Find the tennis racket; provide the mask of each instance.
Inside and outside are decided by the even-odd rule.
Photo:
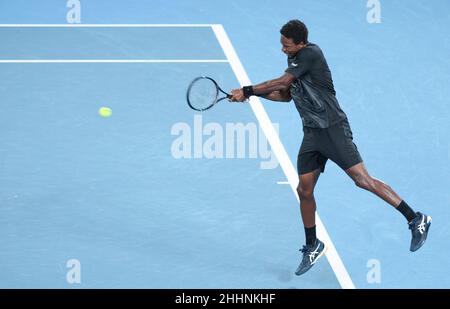
[[[216,81],[209,77],[205,76],[201,76],[194,79],[190,84],[188,88],[186,97],[189,107],[194,110],[199,111],[204,111],[209,109],[222,100],[231,98],[232,96],[220,88]]]

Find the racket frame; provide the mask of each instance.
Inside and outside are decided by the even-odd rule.
[[[216,104],[221,101],[225,99],[230,99],[232,96],[228,93],[221,89],[217,82],[213,79],[211,77],[205,76],[199,76],[192,81],[189,86],[186,95],[186,99],[188,104],[191,109],[202,112],[207,110],[211,108]],[[190,93],[191,89],[196,82],[202,79],[206,79],[212,82],[213,84],[216,88],[216,92],[215,97],[211,104],[208,106],[204,108],[196,108],[191,102],[189,98]],[[224,94],[225,96],[219,98],[219,96],[220,92]]]

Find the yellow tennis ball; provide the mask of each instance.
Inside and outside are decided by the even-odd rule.
[[[106,107],[101,107],[98,112],[101,117],[110,117],[112,114],[112,110],[110,108]]]

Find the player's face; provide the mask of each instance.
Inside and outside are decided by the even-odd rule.
[[[304,47],[305,46],[302,41],[298,44],[295,44],[293,39],[284,37],[286,36],[281,35],[281,38],[282,52],[291,57],[296,55],[300,49]]]

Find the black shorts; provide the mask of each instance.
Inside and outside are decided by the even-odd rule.
[[[313,171],[319,169],[323,172],[325,168],[326,162],[329,158],[344,170],[345,170],[363,161],[358,151],[356,146],[353,142],[353,135],[348,120],[344,120],[334,125],[324,129],[316,128],[304,127],[304,137],[299,152],[297,160],[297,168],[299,176]]]

